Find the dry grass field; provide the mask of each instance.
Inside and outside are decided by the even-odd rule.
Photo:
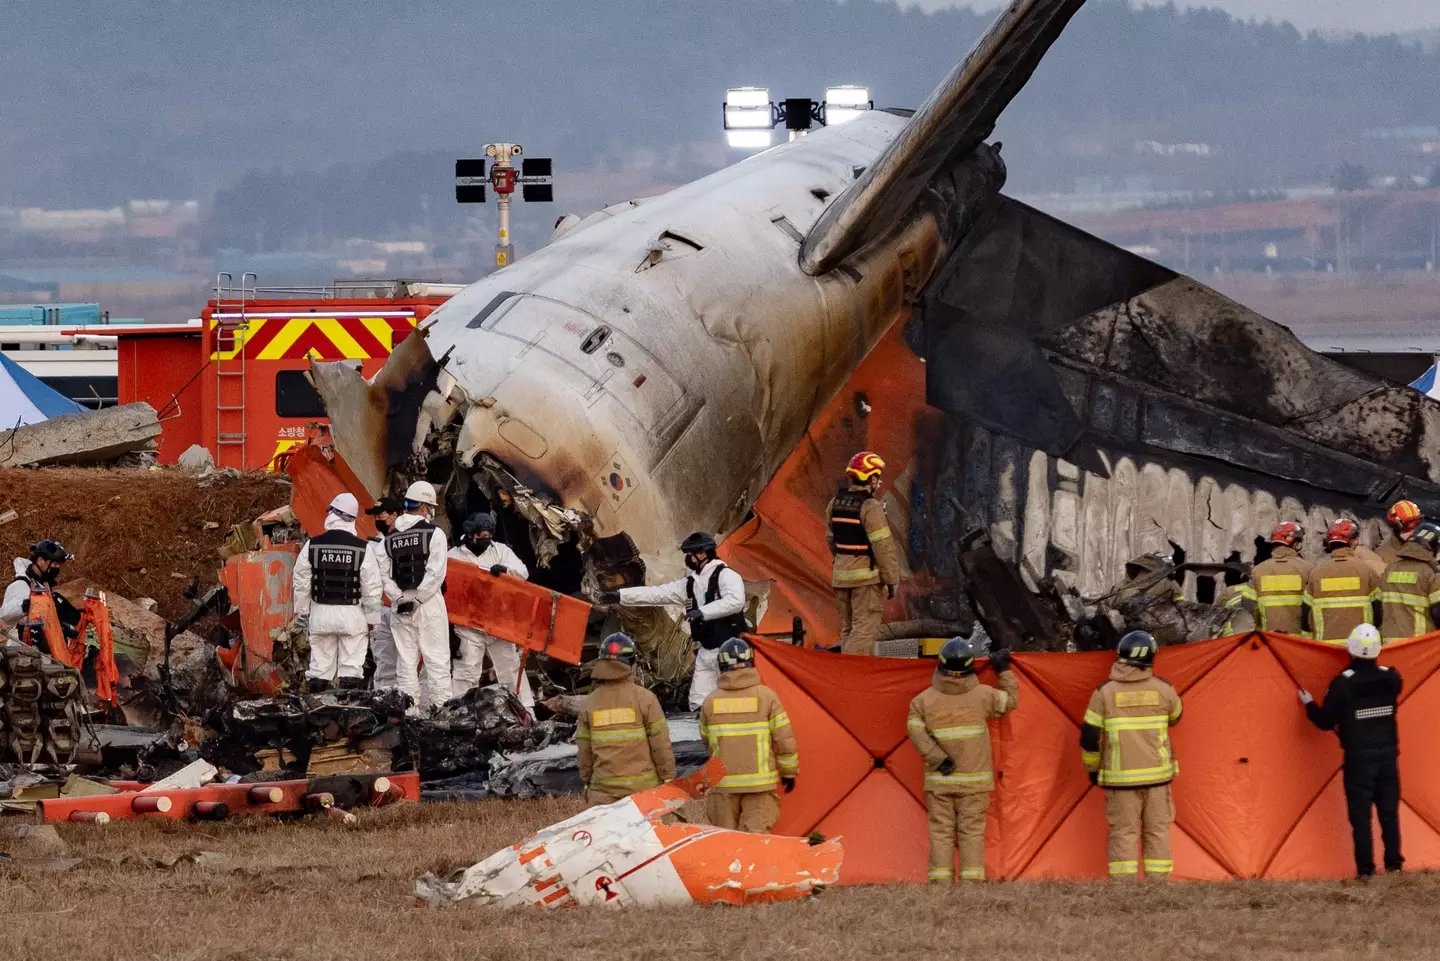
[[[948,958],[1024,961],[1085,959],[1257,961],[1275,959],[1433,959],[1440,955],[1440,878],[1417,875],[1357,883],[1136,886],[996,884],[944,892],[914,887],[834,889],[812,902],[750,908],[711,908],[617,912],[583,909],[546,913],[460,906],[436,910],[418,904],[409,891],[421,872],[465,865],[577,809],[574,801],[498,802],[367,811],[359,824],[254,821],[218,824],[117,822],[102,830],[63,825],[61,833],[84,863],[60,874],[17,866],[0,869],[0,959],[255,961],[274,959],[496,959],[500,961],[670,961],[680,959],[818,958],[827,961]],[[198,848],[227,855],[219,866],[152,867],[141,858],[169,858]]]

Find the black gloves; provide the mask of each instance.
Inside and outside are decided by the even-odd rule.
[[[685,619],[693,625],[704,620],[704,616],[699,608],[697,607],[686,610]]]
[[[896,595],[896,585],[892,584],[885,584],[888,599],[893,599]]]
[[[30,609],[31,601],[28,595],[22,602],[21,609],[23,613],[28,615]]]
[[[508,569],[504,564],[495,564],[489,568],[489,573],[493,575],[498,576],[507,573]]]
[[[417,602],[413,600],[403,600],[396,604],[394,609],[396,613],[403,615],[408,615],[413,613],[417,608]]]
[[[616,590],[602,590],[598,596],[598,602],[602,604],[618,604],[620,601],[620,592]]]
[[[1008,649],[1001,649],[990,653],[989,658],[991,667],[998,673],[1009,670],[1010,666],[1010,661],[1012,652]]]
[[[942,761],[936,770],[942,775],[947,776],[954,772],[955,766],[953,758],[947,756]]]
[[[791,793],[795,789],[796,783],[796,777],[782,777],[780,780],[786,794]]]
[[[1099,774],[1095,771],[1090,771],[1088,774],[1090,782],[1092,786],[1098,786],[1099,782]]]

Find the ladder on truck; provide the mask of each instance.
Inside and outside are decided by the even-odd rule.
[[[247,468],[247,433],[246,424],[247,378],[246,345],[250,331],[246,308],[256,292],[257,274],[243,272],[238,293],[230,273],[222,272],[216,276],[213,341],[215,353],[215,462],[217,467]]]

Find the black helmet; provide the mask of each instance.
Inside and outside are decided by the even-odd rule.
[[[1410,539],[1414,542],[1420,544],[1428,550],[1434,552],[1440,548],[1440,526],[1428,521],[1419,524],[1411,534]]]
[[[1138,667],[1147,668],[1152,666],[1158,646],[1152,635],[1144,631],[1132,631],[1122,637],[1117,647],[1117,659],[1123,663]]]
[[[471,515],[463,523],[461,532],[468,534],[482,531],[495,532],[495,521],[493,515],[482,512]]]
[[[602,642],[599,650],[598,659],[605,660],[613,660],[626,665],[633,665],[635,661],[636,649],[633,640],[627,635],[620,632],[609,634]]]
[[[712,534],[705,532],[695,532],[688,536],[679,546],[680,551],[685,554],[706,553],[714,553],[719,549],[715,538]]]
[[[718,661],[720,673],[726,673],[731,671],[754,666],[754,652],[752,646],[746,641],[737,637],[732,637],[723,642],[718,651]]]
[[[60,542],[52,539],[45,539],[31,546],[31,559],[43,558],[53,563],[64,563],[74,559],[72,554],[68,553]]]
[[[939,670],[946,675],[958,677],[974,674],[975,649],[966,637],[958,636],[945,642],[939,653]]]

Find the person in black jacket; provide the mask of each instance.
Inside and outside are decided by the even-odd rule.
[[[1380,821],[1386,872],[1399,872],[1403,865],[1398,814],[1400,791],[1398,771],[1398,741],[1395,715],[1403,684],[1397,670],[1377,664],[1381,648],[1381,635],[1372,624],[1361,624],[1352,631],[1346,644],[1351,655],[1351,665],[1332,680],[1323,704],[1317,704],[1307,690],[1298,692],[1310,721],[1323,730],[1337,730],[1344,755],[1343,779],[1358,876],[1365,879],[1375,873],[1371,820],[1372,805]]]

